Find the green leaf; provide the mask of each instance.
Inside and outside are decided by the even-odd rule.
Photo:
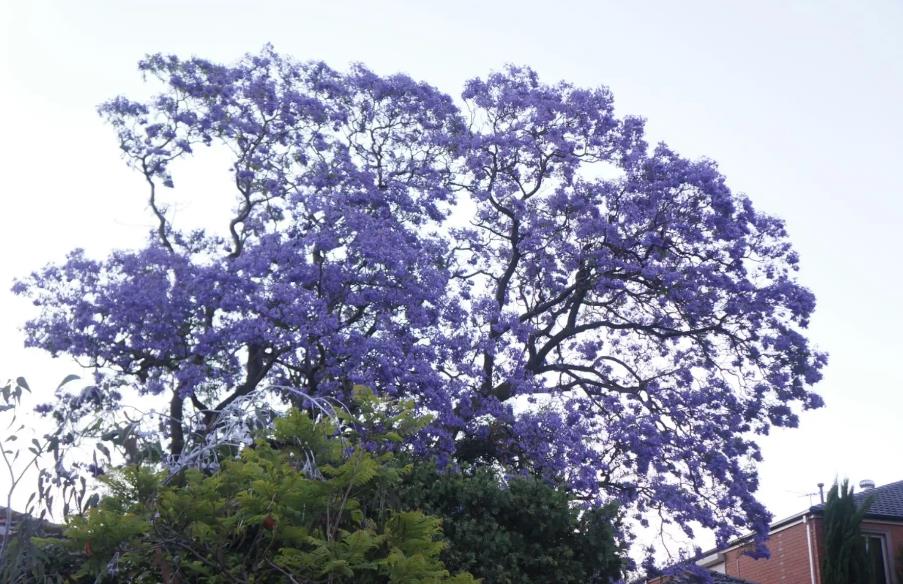
[[[105,445],[101,443],[97,443],[96,448],[106,456],[108,460],[112,458],[111,457],[110,451]]]
[[[69,374],[58,384],[57,390],[61,389],[62,387],[71,382],[80,379],[80,376],[73,374]]]

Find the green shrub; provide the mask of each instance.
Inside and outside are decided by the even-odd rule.
[[[488,584],[588,584],[609,582],[621,577],[623,552],[616,539],[617,514],[614,506],[600,507],[579,511],[565,490],[555,488],[539,479],[530,477],[503,478],[499,473],[488,467],[467,469],[462,473],[441,473],[432,465],[422,464],[403,482],[402,504],[442,518],[444,534],[449,545],[441,554],[448,569],[468,571]]]
[[[411,467],[400,462],[397,454],[364,449],[361,438],[346,425],[323,419],[316,421],[309,415],[296,410],[277,421],[273,431],[222,464],[214,473],[191,469],[172,476],[146,466],[123,467],[103,478],[109,492],[90,513],[72,519],[65,535],[68,549],[81,556],[74,578],[89,581],[143,583],[266,583],[275,582],[393,584],[474,583],[470,574],[450,575],[439,558],[443,548],[440,519],[416,511],[369,502],[387,502],[387,493],[395,492]],[[391,440],[418,427],[409,407],[390,417],[368,391],[360,389],[358,415],[383,416],[379,425],[387,429],[383,435],[367,439]]]

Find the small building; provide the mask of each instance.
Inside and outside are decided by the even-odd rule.
[[[752,550],[751,537],[741,538],[725,548],[708,552],[696,560],[697,565],[717,573],[756,584],[821,584],[821,565],[823,554],[823,524],[824,504],[819,504],[772,524],[768,544],[771,556],[767,559],[754,559],[743,552]],[[903,584],[903,480],[878,487],[870,481],[861,481],[861,490],[853,496],[859,506],[868,498],[873,499],[861,527],[876,576],[875,584]]]

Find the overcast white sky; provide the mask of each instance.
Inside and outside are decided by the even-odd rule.
[[[903,4],[900,0],[622,1],[331,2],[198,0],[100,1],[0,0],[3,52],[0,93],[0,379],[24,374],[36,390],[48,392],[75,366],[23,348],[20,327],[30,306],[8,293],[12,280],[80,245],[98,256],[113,248],[140,245],[149,224],[141,179],[120,160],[113,133],[95,114],[95,105],[116,94],[136,95],[146,91],[134,64],[144,53],[160,51],[230,61],[271,41],[279,50],[302,59],[321,59],[338,68],[359,60],[381,73],[405,72],[457,95],[465,80],[510,63],[531,65],[548,81],[566,80],[582,86],[608,85],[614,92],[618,113],[646,116],[652,141],[664,140],[686,156],[717,159],[733,190],[747,193],[759,208],[785,219],[802,260],[801,280],[815,291],[819,303],[810,334],[832,357],[820,390],[828,406],[803,416],[800,429],[777,432],[764,441],[761,498],[778,517],[804,508],[818,481],[831,482],[835,476],[873,479],[879,484],[903,479],[903,303],[900,249],[903,210]],[[207,164],[187,166],[182,183],[188,191],[206,189]],[[201,198],[181,202],[182,213],[196,216],[205,213]]]

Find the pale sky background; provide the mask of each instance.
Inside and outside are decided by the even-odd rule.
[[[145,53],[158,51],[230,61],[271,41],[279,51],[304,59],[322,59],[338,69],[360,60],[379,73],[404,72],[457,96],[465,80],[510,63],[532,65],[548,83],[562,79],[584,86],[609,85],[619,113],[645,116],[651,141],[664,140],[685,156],[715,158],[733,190],[748,194],[759,209],[784,218],[802,261],[801,279],[819,298],[810,336],[832,356],[819,390],[828,407],[803,415],[800,429],[780,431],[765,439],[760,498],[778,517],[802,510],[819,481],[830,483],[835,476],[875,480],[879,485],[903,479],[903,302],[900,249],[903,206],[903,0],[724,1],[444,2],[359,2],[136,0],[93,1],[0,0],[3,52],[0,85],[0,379],[25,375],[36,390],[49,393],[75,365],[23,349],[20,328],[31,307],[8,292],[12,280],[80,246],[99,257],[114,248],[141,245],[150,222],[141,176],[125,168],[112,131],[95,114],[97,104],[117,94],[139,95],[147,91],[134,65]],[[206,172],[225,170],[203,160],[175,176],[187,192],[211,191]],[[204,216],[203,195],[179,203],[184,216]]]

